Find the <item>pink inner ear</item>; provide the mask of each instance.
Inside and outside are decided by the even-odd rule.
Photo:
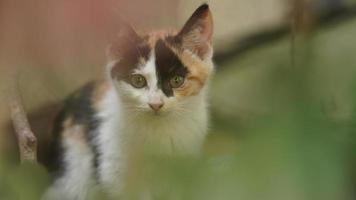
[[[182,47],[188,49],[197,54],[200,58],[205,59],[211,50],[210,46],[212,42],[213,30],[213,21],[211,13],[208,5],[204,4],[197,9],[189,19],[186,23],[181,31],[178,35],[181,39],[182,43]]]
[[[213,27],[212,18],[210,13],[210,11],[204,19],[202,19],[203,21],[201,25],[202,28],[200,33],[201,35],[202,40],[206,41],[204,42],[212,43]]]
[[[187,37],[189,36],[198,37],[203,41],[211,43],[213,32],[213,21],[211,13],[208,4],[204,4],[198,8],[189,19],[184,26],[179,34],[182,37]],[[196,35],[198,31],[196,30],[199,30],[199,35]]]

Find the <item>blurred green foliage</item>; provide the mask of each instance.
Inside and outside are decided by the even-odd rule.
[[[42,194],[45,190],[48,184],[48,179],[46,170],[43,167],[29,163],[25,163],[21,165],[16,165],[6,164],[5,160],[1,160],[0,171],[0,199],[7,199],[11,200],[23,199],[40,199]]]
[[[291,60],[291,38],[285,38],[248,52],[228,62],[223,66],[217,66],[217,73],[213,82],[211,94],[212,122],[211,133],[206,144],[204,157],[198,159],[186,158],[151,158],[135,167],[127,191],[127,199],[140,199],[140,193],[148,189],[154,198],[159,200],[174,199],[202,199],[206,200],[227,199],[237,199],[252,200],[256,199],[273,200],[346,200],[355,198],[356,174],[356,163],[355,159],[356,141],[355,129],[356,121],[356,59],[355,55],[356,47],[354,38],[356,34],[356,20],[352,20],[336,25],[331,25],[315,32],[308,38],[296,40],[293,54],[294,64]],[[2,160],[0,166],[0,199],[38,199],[48,182],[46,173],[41,167],[32,165],[12,166]]]

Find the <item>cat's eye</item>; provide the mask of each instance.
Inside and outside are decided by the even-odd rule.
[[[170,79],[170,84],[172,88],[177,88],[183,85],[184,81],[184,77],[180,76],[177,75]]]
[[[132,76],[131,74],[130,81],[131,85],[136,88],[142,88],[146,86],[147,84],[145,77],[139,74],[133,74]]]

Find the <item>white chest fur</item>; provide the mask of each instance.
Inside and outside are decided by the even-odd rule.
[[[101,103],[101,111],[98,115],[103,121],[98,133],[97,141],[99,146],[100,158],[99,157],[100,166],[99,170],[100,180],[103,186],[115,193],[119,193],[122,188],[122,180],[125,174],[125,168],[127,164],[127,157],[131,148],[139,147],[144,148],[144,152],[149,152],[155,154],[172,154],[191,155],[198,154],[204,141],[207,130],[208,116],[204,90],[201,94],[190,98],[189,106],[182,112],[164,113],[160,116],[150,112],[144,113],[128,113],[123,104],[120,100],[115,89],[111,89]]]

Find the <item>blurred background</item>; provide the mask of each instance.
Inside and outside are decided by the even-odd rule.
[[[347,200],[356,198],[356,1],[349,0],[209,0],[215,23],[215,35],[214,39],[216,74],[211,85],[210,99],[211,103],[211,124],[210,133],[205,145],[203,157],[198,159],[159,159],[137,167],[137,175],[147,170],[146,179],[150,183],[155,199],[235,199],[252,200],[256,199],[291,200]],[[90,80],[101,77],[104,70],[105,60],[105,50],[110,38],[117,31],[116,20],[119,15],[131,23],[138,30],[143,32],[155,29],[180,28],[196,8],[204,2],[200,0],[65,0],[59,1],[37,0],[0,0],[0,199],[38,199],[48,183],[48,175],[41,165],[25,164],[19,165],[16,143],[9,118],[10,114],[7,107],[8,87],[13,81],[17,84],[32,128],[40,141],[39,160],[45,150],[51,121],[59,103],[70,93]],[[135,175],[132,179],[128,195],[128,199],[138,199],[135,195],[142,185],[142,177]],[[92,198],[103,199],[99,193]]]

